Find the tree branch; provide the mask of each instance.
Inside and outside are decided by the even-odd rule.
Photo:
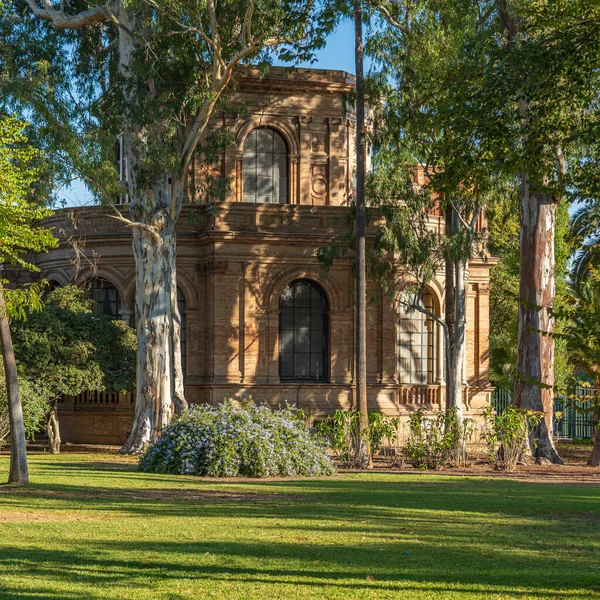
[[[68,15],[61,9],[54,8],[49,0],[42,0],[44,7],[39,6],[35,0],[26,0],[27,4],[35,16],[43,20],[50,21],[58,30],[71,29],[77,29],[108,19],[107,15],[109,8],[108,3],[103,4],[81,12],[74,15]]]

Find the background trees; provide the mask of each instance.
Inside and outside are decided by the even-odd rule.
[[[39,252],[53,246],[56,242],[51,232],[39,226],[32,226],[32,222],[46,217],[49,211],[41,209],[32,201],[31,192],[41,171],[39,166],[40,154],[30,146],[24,133],[25,123],[13,118],[0,115],[0,264],[11,264],[31,270],[36,269],[22,257],[30,252]],[[17,371],[9,324],[9,316],[22,313],[25,305],[39,307],[39,286],[31,286],[27,289],[4,290],[6,274],[0,270],[0,340],[4,369],[10,426],[11,456],[9,476],[9,483],[22,484],[28,483],[28,475],[25,442],[25,427],[18,383]]]

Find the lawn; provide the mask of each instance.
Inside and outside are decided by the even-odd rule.
[[[600,595],[600,485],[543,484],[501,479],[419,474],[344,474],[328,479],[259,481],[222,481],[138,473],[132,460],[107,456],[66,454],[57,457],[40,455],[30,457],[31,485],[22,489],[0,486],[0,599],[205,599],[361,599],[587,598]],[[7,480],[7,456],[0,457],[0,479]]]

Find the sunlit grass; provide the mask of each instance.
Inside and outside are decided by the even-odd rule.
[[[347,474],[327,479],[260,481],[222,481],[138,473],[132,460],[107,456],[70,454],[58,456],[32,456],[30,462],[32,484],[27,488],[0,487],[0,599],[180,599],[189,598],[258,599],[447,598],[589,598],[600,594],[600,485],[537,484],[511,480],[435,475]],[[6,481],[7,457],[0,458],[0,477]]]

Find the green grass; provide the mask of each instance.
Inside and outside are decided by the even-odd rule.
[[[58,457],[40,455],[29,458],[32,483],[28,488],[0,487],[0,599],[159,599],[170,600],[215,598],[222,599],[441,599],[508,598],[585,599],[600,595],[600,485],[537,484],[511,480],[437,475],[349,474],[319,480],[221,481],[138,473],[131,461],[106,456],[65,454]],[[8,460],[0,458],[0,479],[6,480]]]

